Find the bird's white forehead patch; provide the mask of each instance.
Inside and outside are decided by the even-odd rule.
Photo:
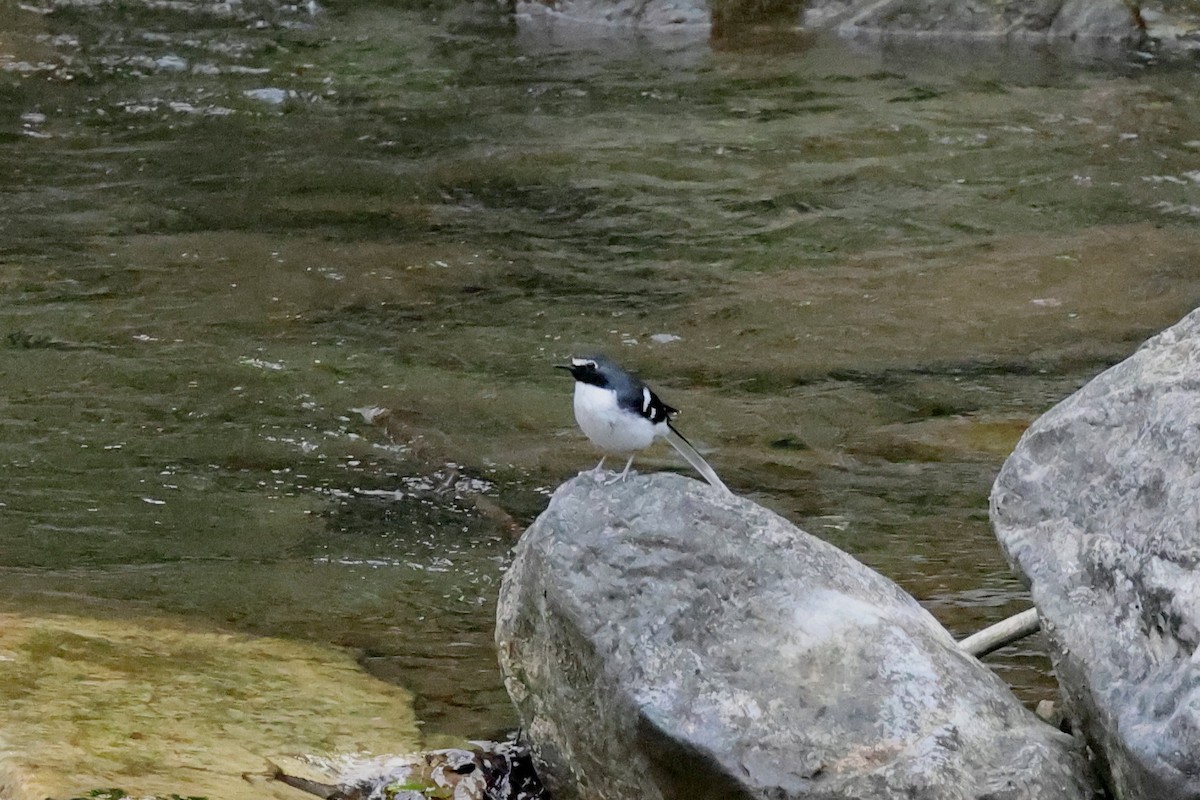
[[[589,359],[572,357],[571,362],[572,366],[580,367],[585,366],[589,366],[593,368],[597,367],[596,361]]]
[[[643,387],[643,405],[642,410],[643,414],[649,413],[652,395],[648,387]]]

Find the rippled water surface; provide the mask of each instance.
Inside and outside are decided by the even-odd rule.
[[[142,608],[258,632],[353,646],[372,672],[415,690],[427,733],[489,736],[514,725],[490,645],[494,600],[514,535],[540,511],[551,488],[595,459],[571,420],[569,381],[549,367],[580,347],[605,349],[635,367],[684,413],[679,426],[704,448],[728,483],[896,579],[958,635],[973,631],[1027,604],[987,528],[986,495],[997,468],[1029,420],[1200,302],[1200,113],[1196,69],[1135,53],[1095,56],[1043,49],[872,47],[798,35],[713,45],[696,38],[645,39],[570,27],[515,26],[487,11],[347,3],[329,6],[85,3],[0,6],[0,456],[0,599],[12,609],[117,614]],[[1053,685],[1035,640],[991,659],[1027,702],[1050,695]],[[640,460],[642,470],[685,468],[660,448]]]

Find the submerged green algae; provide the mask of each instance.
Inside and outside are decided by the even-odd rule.
[[[409,752],[418,748],[419,737],[410,693],[366,675],[348,653],[325,647],[270,638],[192,629],[170,619],[140,617],[104,620],[58,615],[35,618],[0,614],[0,700],[4,747],[2,762],[6,785],[18,800],[67,796],[93,786],[120,786],[134,796],[180,792],[226,798],[286,796],[267,780],[247,782],[245,776],[265,775],[266,763],[283,763],[311,772],[299,759],[310,755],[330,759],[349,754]]]

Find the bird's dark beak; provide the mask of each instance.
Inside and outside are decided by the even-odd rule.
[[[554,365],[554,368],[561,369],[569,371],[573,371],[573,365]]]

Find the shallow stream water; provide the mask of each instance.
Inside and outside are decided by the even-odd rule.
[[[569,380],[549,367],[581,349],[602,349],[640,371],[682,415],[678,423],[732,486],[896,579],[959,636],[1027,606],[988,529],[986,493],[1000,464],[1029,420],[1200,303],[1200,109],[1196,68],[1144,53],[852,43],[802,35],[761,35],[714,46],[700,37],[647,38],[567,26],[517,25],[485,9],[444,9],[361,2],[320,7],[181,2],[0,5],[0,584],[0,601],[9,609],[119,615],[146,609],[218,626],[355,647],[371,672],[414,690],[427,734],[494,736],[516,724],[496,671],[491,635],[495,596],[515,533],[539,512],[552,488],[596,459],[571,420]],[[989,660],[1030,704],[1054,691],[1036,638]],[[639,459],[640,469],[687,469],[665,448]]]

